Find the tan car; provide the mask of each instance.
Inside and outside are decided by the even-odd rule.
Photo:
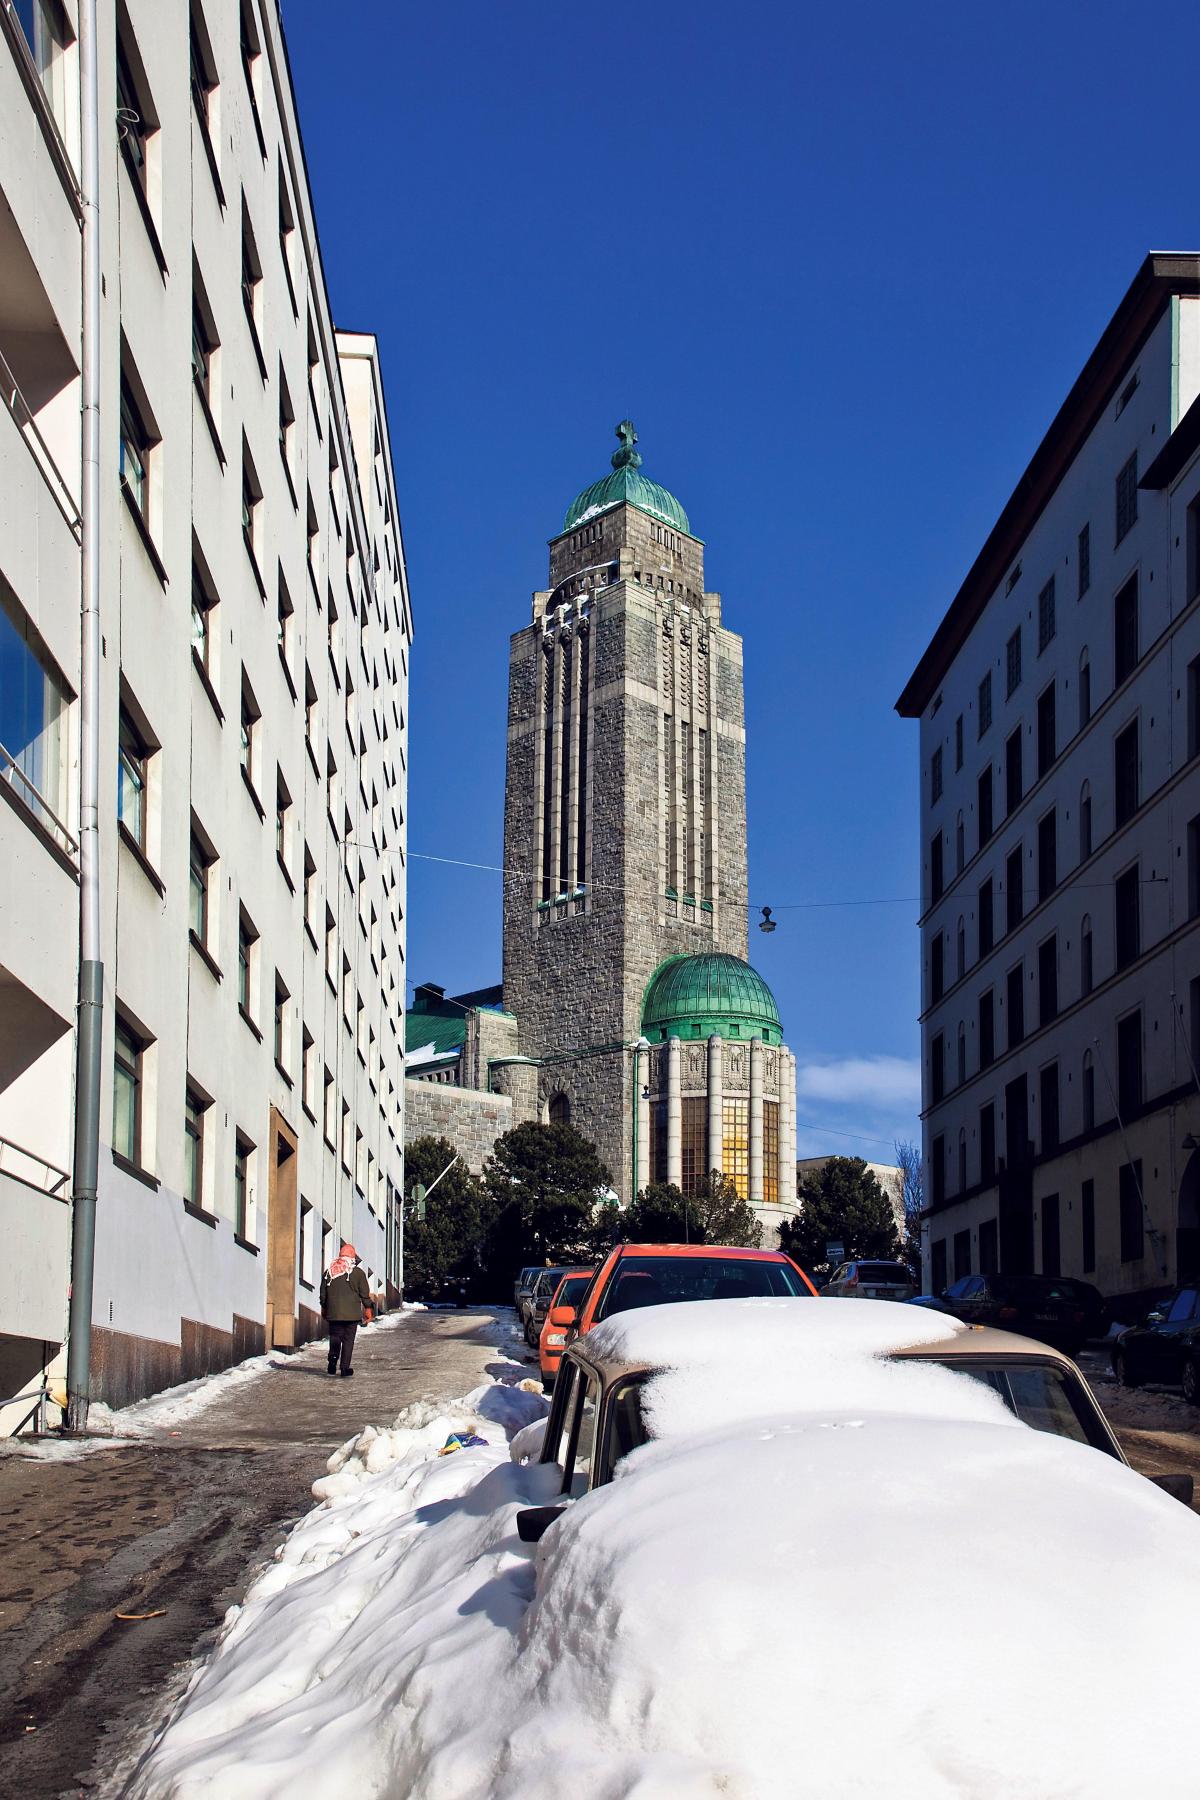
[[[560,1503],[523,1510],[517,1517],[519,1535],[526,1541],[537,1541],[569,1501],[611,1480],[617,1461],[648,1439],[640,1405],[641,1386],[656,1371],[646,1364],[597,1356],[591,1337],[575,1338],[563,1355],[539,1461],[558,1465],[561,1472]],[[964,1373],[994,1389],[1019,1420],[1035,1429],[1074,1440],[1128,1464],[1125,1456],[1078,1366],[1065,1355],[1044,1344],[998,1329],[970,1325],[952,1338],[892,1352],[896,1360],[928,1361]],[[1151,1477],[1158,1486],[1190,1506],[1193,1478],[1181,1474]]]

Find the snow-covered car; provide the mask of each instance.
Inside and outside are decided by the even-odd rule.
[[[647,1384],[662,1371],[685,1369],[697,1328],[706,1347],[711,1326],[705,1318],[716,1302],[696,1302],[688,1320],[676,1320],[679,1306],[656,1309],[653,1322],[602,1326],[571,1344],[562,1357],[554,1400],[541,1443],[541,1463],[555,1465],[561,1498],[518,1515],[518,1529],[524,1541],[537,1541],[574,1499],[610,1482],[621,1459],[654,1437],[642,1403]],[[886,1326],[879,1354],[894,1362],[938,1367],[972,1379],[996,1397],[1015,1421],[1088,1447],[1125,1464],[1124,1454],[1080,1370],[1068,1357],[1046,1345],[1005,1331],[938,1322],[929,1341],[915,1341],[909,1312],[892,1322],[893,1345],[888,1348]],[[797,1403],[805,1404],[805,1340],[824,1346],[841,1327],[794,1328],[785,1315],[764,1316],[760,1310],[751,1327],[760,1349],[771,1356],[775,1381],[789,1365]],[[1165,1475],[1154,1479],[1165,1491],[1190,1504],[1193,1486],[1189,1476]],[[701,1367],[708,1359],[707,1347],[698,1358]]]

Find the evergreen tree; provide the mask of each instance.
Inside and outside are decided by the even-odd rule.
[[[443,1175],[455,1155],[455,1146],[446,1138],[427,1136],[416,1139],[405,1148],[404,1293],[409,1298],[429,1300],[453,1297],[481,1298],[484,1247],[495,1206],[485,1188],[468,1170],[461,1158]],[[425,1219],[419,1219],[413,1193],[418,1184],[433,1189],[425,1203]]]
[[[485,1167],[484,1181],[494,1209],[488,1249],[489,1271],[497,1291],[523,1266],[589,1260],[593,1254],[599,1204],[612,1178],[590,1141],[569,1124],[544,1124],[529,1122],[513,1128],[499,1139]]]
[[[749,1247],[760,1247],[760,1226],[751,1206],[739,1198],[734,1181],[715,1169],[698,1183],[694,1193],[686,1197],[674,1184],[653,1183],[643,1190],[620,1218],[620,1236],[625,1242],[662,1243],[691,1243]]]
[[[841,1242],[845,1259],[897,1259],[901,1251],[891,1200],[863,1159],[834,1156],[819,1169],[805,1173],[798,1192],[799,1210],[792,1220],[781,1227],[781,1246],[818,1284],[833,1271],[825,1249],[829,1242]]]

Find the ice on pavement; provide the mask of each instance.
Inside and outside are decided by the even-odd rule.
[[[540,1397],[509,1386],[498,1400],[486,1389],[347,1448],[331,1477],[350,1481],[303,1520],[234,1618],[130,1792],[138,1796],[286,1796],[316,1785],[324,1795],[510,1800],[795,1796],[1069,1800],[1195,1795],[1190,1667],[1163,1632],[1200,1594],[1200,1525],[1191,1512],[1110,1457],[1013,1422],[978,1384],[948,1371],[879,1361],[896,1344],[897,1312],[921,1341],[958,1335],[956,1322],[878,1303],[725,1302],[623,1315],[596,1332],[613,1355],[665,1365],[647,1395],[657,1438],[625,1459],[611,1485],[569,1507],[535,1550],[518,1542],[515,1511],[553,1497],[555,1471],[510,1461],[503,1436],[545,1409]],[[464,1424],[494,1441],[438,1459],[448,1429]],[[1125,1670],[1117,1703],[1107,1674],[1115,1645]],[[369,1466],[386,1437],[385,1467]]]

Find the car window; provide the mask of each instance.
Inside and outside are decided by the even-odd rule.
[[[791,1264],[782,1260],[737,1258],[715,1254],[710,1257],[622,1257],[597,1306],[597,1319],[642,1306],[701,1300],[771,1296],[786,1297],[810,1297],[810,1291]]]
[[[947,1358],[947,1363],[997,1392],[1017,1418],[1034,1429],[1070,1439],[1112,1453],[1112,1445],[1079,1383],[1055,1365],[990,1365],[974,1360],[955,1364]]]
[[[889,1262],[875,1262],[858,1264],[860,1280],[872,1283],[910,1283],[909,1272],[901,1265]]]
[[[572,1431],[563,1466],[562,1492],[576,1498],[587,1491],[594,1447],[596,1422],[599,1400],[599,1385],[597,1379],[581,1372],[580,1390],[572,1412]]]
[[[578,1365],[569,1359],[563,1359],[544,1440],[542,1461],[556,1463],[561,1469],[565,1466],[575,1408],[576,1384],[579,1374]]]
[[[947,1297],[954,1298],[963,1298],[971,1287],[971,1278],[960,1278],[946,1290]]]
[[[642,1415],[641,1398],[643,1387],[643,1377],[636,1377],[623,1382],[610,1397],[607,1430],[606,1453],[606,1465],[601,1473],[603,1479],[609,1479],[617,1463],[633,1449],[646,1442],[648,1435]]]
[[[1184,1288],[1176,1295],[1167,1314],[1168,1322],[1182,1323],[1190,1320],[1194,1311],[1196,1296],[1196,1290],[1191,1288]]]

